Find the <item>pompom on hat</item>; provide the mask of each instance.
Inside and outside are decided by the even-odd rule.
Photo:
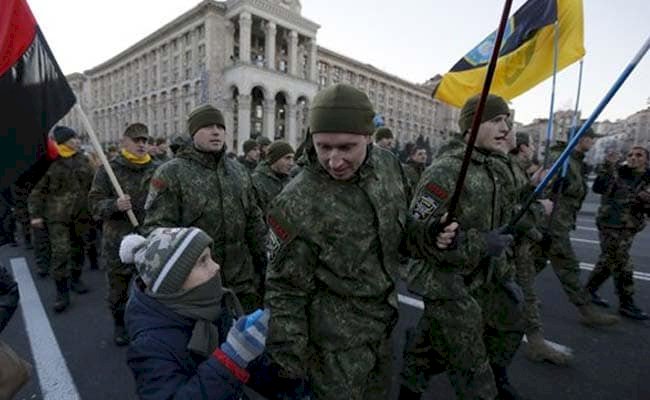
[[[146,238],[136,234],[127,235],[122,240],[119,252],[121,261],[126,264],[135,264],[138,273],[144,283],[152,293],[165,294],[171,294],[180,290],[187,277],[190,273],[199,257],[206,248],[212,244],[212,239],[202,230],[198,228],[157,228]]]

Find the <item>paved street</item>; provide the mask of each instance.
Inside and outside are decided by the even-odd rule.
[[[1,337],[34,364],[37,372],[27,387],[22,390],[17,399],[135,399],[133,380],[125,364],[125,350],[114,346],[111,340],[112,324],[105,302],[105,278],[102,271],[85,271],[85,279],[93,291],[85,296],[72,296],[72,309],[60,315],[53,315],[49,303],[54,296],[54,284],[49,280],[43,280],[28,272],[34,269],[33,252],[6,246],[0,250],[0,261],[16,270],[22,294],[22,304]],[[577,312],[568,302],[552,270],[548,267],[539,277],[537,283],[542,302],[542,310],[547,339],[572,347],[576,358],[572,366],[565,368],[544,364],[531,364],[519,353],[511,369],[512,382],[529,398],[543,400],[577,399],[650,399],[650,324],[624,320],[617,326],[605,329],[590,329],[579,324]],[[593,221],[597,198],[591,194],[578,220],[578,228],[573,235],[574,249],[583,263],[583,281],[597,259],[599,252],[597,232]],[[637,302],[642,309],[650,310],[650,228],[637,236],[632,252],[636,273]],[[396,358],[400,359],[404,330],[416,323],[421,307],[416,299],[403,297],[400,323],[395,333]],[[427,399],[454,399],[453,392],[445,375],[433,378]],[[611,279],[603,287],[601,294],[617,306]],[[29,289],[33,281],[35,292]]]

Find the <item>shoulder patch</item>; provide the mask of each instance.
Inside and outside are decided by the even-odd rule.
[[[432,215],[439,206],[439,203],[431,196],[427,194],[424,194],[418,198],[413,207],[412,211],[412,215],[414,219],[418,220],[422,220],[426,219]]]
[[[436,184],[431,182],[432,183],[428,183],[425,187],[428,192],[441,200],[446,200],[448,197],[448,192]]]
[[[295,236],[288,227],[287,223],[283,223],[283,219],[272,215],[268,215],[267,221],[272,232],[281,242],[285,243],[291,240]]]
[[[166,188],[167,187],[167,183],[163,180],[158,178],[152,178],[150,182],[151,186],[157,190],[162,190]]]

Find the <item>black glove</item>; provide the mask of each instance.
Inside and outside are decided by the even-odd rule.
[[[502,282],[502,286],[505,292],[512,301],[516,304],[524,304],[524,296],[523,292],[521,288],[515,281],[511,280],[506,281]]]
[[[483,234],[486,242],[487,248],[487,255],[491,257],[499,257],[507,247],[511,244],[513,240],[513,235],[506,233],[506,227],[501,227],[490,231]]]
[[[283,372],[281,367],[270,359],[266,353],[249,363],[247,370],[250,372],[250,378],[246,386],[248,386],[269,400],[308,399],[311,395],[306,379],[296,378],[287,378]]]

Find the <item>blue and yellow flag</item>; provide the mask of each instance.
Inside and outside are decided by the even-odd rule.
[[[504,35],[497,65],[490,92],[501,96],[509,100],[525,92],[553,74],[555,22],[558,21],[558,71],[584,57],[583,18],[582,0],[529,0],[509,19]],[[434,97],[442,101],[460,108],[468,98],[481,92],[496,37],[495,31],[477,46],[464,56],[442,79],[434,92]]]

